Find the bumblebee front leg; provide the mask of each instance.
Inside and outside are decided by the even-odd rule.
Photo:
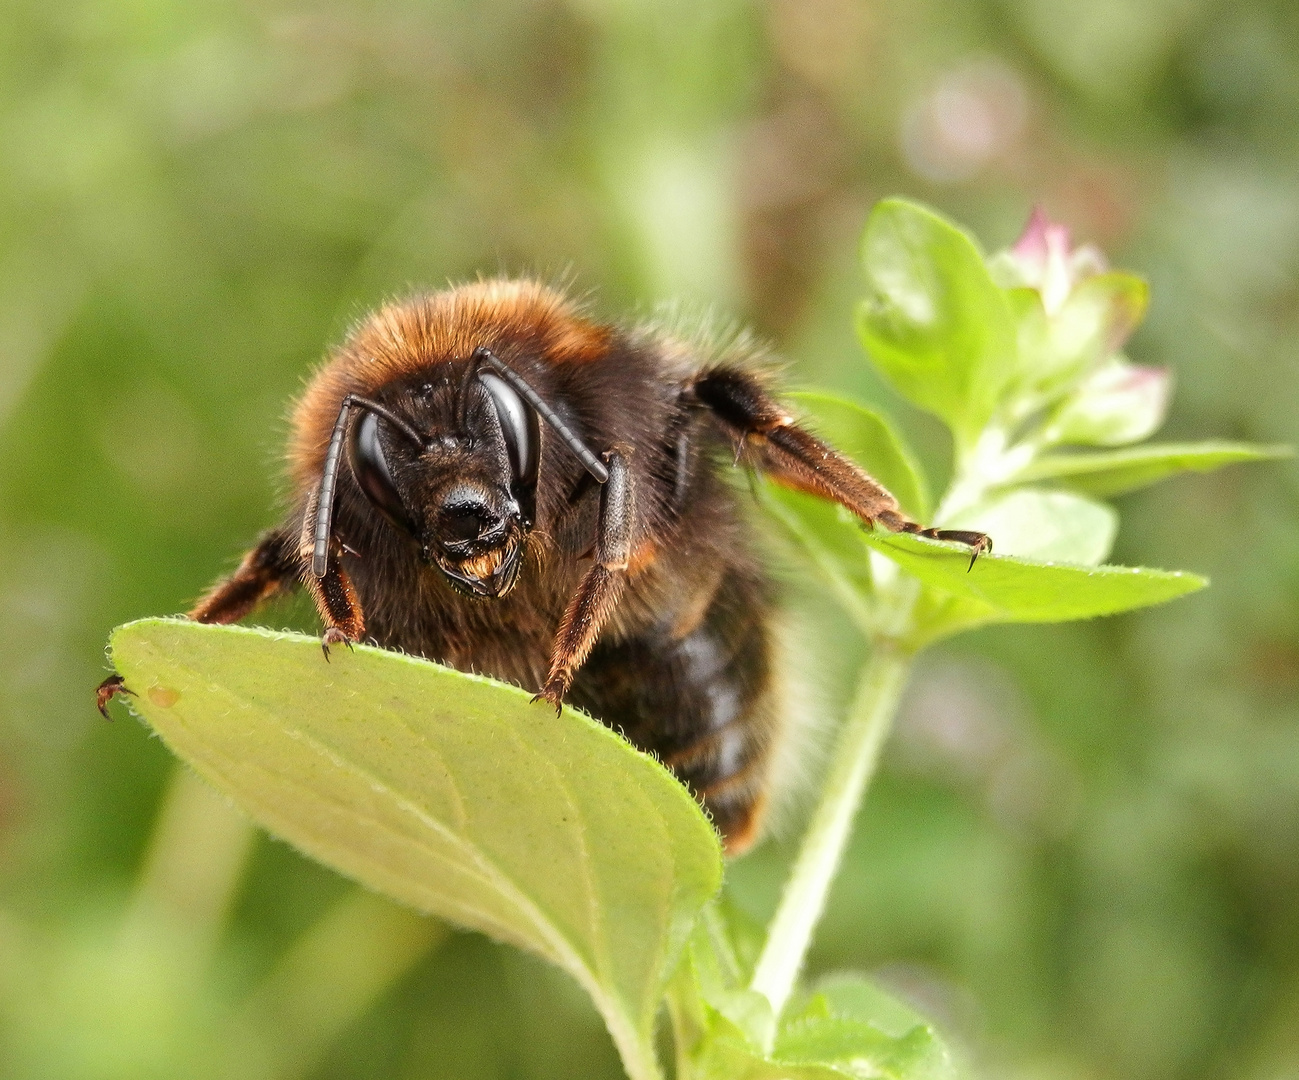
[[[320,496],[318,490],[309,497],[303,518],[298,543],[298,563],[302,581],[311,595],[325,627],[322,637],[322,651],[327,662],[330,658],[330,645],[345,644],[350,648],[363,635],[365,627],[363,612],[354,588],[340,561],[346,547],[332,533],[331,522],[326,519],[322,526],[319,517]],[[340,440],[339,432],[345,419],[345,411],[335,429],[335,442]]]
[[[325,628],[322,638],[322,650],[327,661],[330,657],[330,646],[336,644],[351,646],[363,636],[365,627],[363,612],[350,578],[340,565],[338,553],[331,553],[324,576],[319,578],[309,571],[303,574],[303,581],[314,600]]]
[[[756,448],[765,471],[778,483],[840,502],[870,528],[876,521],[890,530],[961,543],[971,548],[971,569],[978,555],[992,550],[992,542],[985,534],[973,531],[927,528],[905,516],[893,495],[852,461],[803,428],[770,397],[749,373],[733,368],[718,368],[704,374],[692,385],[696,400],[709,407],[741,445]]]
[[[634,493],[627,448],[614,448],[605,455],[609,476],[602,488],[593,564],[581,581],[564,614],[554,641],[550,670],[544,688],[539,695],[559,709],[576,671],[587,658],[603,626],[613,611],[624,590],[631,553],[634,512]]]
[[[187,615],[196,622],[223,624],[238,621],[265,602],[297,582],[301,565],[295,554],[295,541],[283,529],[265,533],[257,546],[247,554],[234,574],[218,583],[202,597]]]

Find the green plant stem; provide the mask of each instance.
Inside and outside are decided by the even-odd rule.
[[[619,1055],[625,1072],[630,1080],[663,1080],[663,1074],[656,1056],[652,1035],[634,1033],[610,1024],[606,1015],[606,1024]]]
[[[792,990],[851,833],[852,825],[891,723],[911,665],[911,654],[891,639],[876,639],[850,712],[839,735],[819,801],[805,835],[752,977],[751,989],[765,994],[778,1018]]]
[[[213,953],[245,871],[255,836],[255,825],[220,794],[186,767],[175,767],[157,814],[149,845],[123,929],[128,938],[137,933],[148,937],[156,933],[159,918],[184,933],[193,949],[195,963],[205,962]]]
[[[314,1072],[336,1039],[387,991],[451,934],[447,924],[402,907],[378,895],[358,888],[337,902],[282,955],[266,979],[248,996],[235,1020],[227,1047],[231,1050],[222,1073],[234,1080],[248,1074],[244,1052],[249,1038],[256,1038],[266,1047],[275,1080],[294,1080]]]

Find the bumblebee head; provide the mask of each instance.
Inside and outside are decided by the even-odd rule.
[[[318,490],[312,571],[322,577],[326,569],[336,477],[345,443],[347,468],[367,500],[394,527],[416,542],[424,561],[440,570],[454,588],[469,595],[487,598],[504,597],[518,581],[524,541],[534,524],[541,448],[540,418],[545,419],[601,482],[608,477],[603,466],[517,373],[481,347],[466,362],[440,364],[436,378],[403,379],[382,386],[373,399],[348,394],[341,404]]]

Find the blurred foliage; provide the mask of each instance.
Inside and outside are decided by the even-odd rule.
[[[286,1005],[272,1028],[296,1048],[274,1073],[324,1078],[619,1076],[618,1061],[593,1009],[566,978],[481,938],[424,932],[278,844],[247,837],[224,805],[169,780],[170,756],[136,724],[103,724],[90,701],[108,628],[131,617],[179,611],[273,519],[284,408],[309,366],[357,313],[396,290],[500,270],[570,276],[609,315],[671,296],[717,305],[772,336],[798,382],[833,388],[899,416],[928,473],[941,481],[947,449],[938,423],[904,405],[860,363],[853,327],[859,230],[876,199],[899,191],[936,204],[996,248],[1014,239],[1034,201],[1151,281],[1152,309],[1127,350],[1137,363],[1170,367],[1177,386],[1165,437],[1299,442],[1299,13],[1287,0],[973,0],[775,0],[768,3],[547,0],[317,5],[13,0],[0,24],[0,657],[0,1074],[47,1076],[53,1046],[62,1077],[174,1076],[171,1063],[217,1036],[265,1060],[254,1018]],[[814,946],[814,971],[863,967],[934,1015],[992,1074],[1028,1078],[1272,1078],[1299,1068],[1299,468],[1288,462],[1183,479],[1125,498],[1116,562],[1182,566],[1213,577],[1214,588],[1150,613],[1062,627],[988,628],[928,656]],[[834,715],[865,647],[832,606],[791,580],[790,603],[822,660],[818,693]],[[731,867],[736,901],[760,919],[770,912],[791,848],[775,841]],[[168,866],[166,837],[152,830],[158,819],[192,836],[193,865]],[[304,608],[288,604],[266,619],[310,628]],[[287,997],[276,988],[323,986],[338,995]]]

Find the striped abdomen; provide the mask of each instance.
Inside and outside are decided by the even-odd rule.
[[[778,720],[772,687],[772,656],[768,634],[769,608],[764,581],[732,568],[723,578],[700,623],[683,636],[673,636],[668,629],[647,633],[633,640],[599,643],[575,680],[568,699],[626,736],[637,746],[658,756],[704,803],[724,837],[729,855],[745,850],[756,837],[765,798],[769,759]]]

